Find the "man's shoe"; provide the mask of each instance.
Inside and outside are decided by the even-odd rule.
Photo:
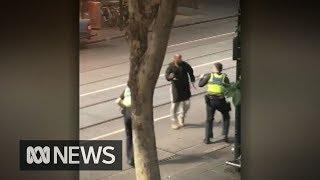
[[[178,118],[178,123],[180,127],[184,127],[185,126],[184,121],[184,119],[182,118]]]
[[[208,144],[213,144],[213,142],[208,139],[204,139],[203,142],[203,143]]]
[[[226,137],[224,138],[224,142],[229,143],[230,143],[229,139],[230,138]]]
[[[171,128],[175,130],[179,129],[181,127],[179,126],[175,123],[171,125]]]
[[[180,127],[184,127],[185,125],[183,122],[179,121],[179,125]]]

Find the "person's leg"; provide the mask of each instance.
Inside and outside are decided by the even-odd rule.
[[[172,102],[171,104],[171,108],[170,110],[171,114],[172,126],[171,124],[172,129],[177,129],[179,128],[178,124],[177,113],[178,108],[180,103],[178,102]]]
[[[229,139],[228,138],[230,123],[230,119],[229,110],[230,110],[226,101],[224,100],[226,99],[222,99],[220,103],[219,109],[218,110],[222,113],[223,119],[223,129],[222,133],[224,137],[224,139],[227,143]]]
[[[190,108],[190,100],[186,100],[186,101],[181,102],[181,113],[179,117],[178,118],[180,126],[184,126],[185,118],[187,112]]]
[[[124,119],[125,119],[125,123],[126,139],[126,148],[127,160],[129,165],[134,166],[134,160],[133,147],[132,130],[132,124],[131,113],[127,110],[125,110]]]
[[[224,111],[223,113],[222,111],[223,119],[223,131],[224,139],[227,143],[229,139],[228,138],[230,123],[230,116],[228,111]]]
[[[212,130],[209,132],[211,133],[209,137],[212,138],[213,138],[213,127],[215,126],[215,113],[217,109],[217,107],[216,100],[211,100],[210,103],[210,105],[212,109],[212,119],[211,128]]]
[[[211,102],[210,102],[211,100],[206,99],[206,107],[207,117],[205,131],[205,136],[204,141],[207,145],[208,144],[210,143],[210,138],[213,138],[213,131],[212,131],[214,116],[215,111],[214,107],[213,107]]]

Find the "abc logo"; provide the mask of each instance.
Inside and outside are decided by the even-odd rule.
[[[28,146],[30,147],[27,147],[26,155],[27,163],[29,164],[36,163],[34,164],[39,164],[43,163],[46,164],[50,163],[50,148],[47,146],[43,147],[37,146],[33,148],[34,147]],[[38,158],[37,153],[41,155]]]
[[[109,140],[95,141],[83,140],[85,141],[77,140],[20,140],[20,169],[23,170],[122,170],[122,142],[118,140]]]

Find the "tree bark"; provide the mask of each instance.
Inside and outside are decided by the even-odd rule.
[[[134,155],[136,175],[136,180],[160,180],[160,174],[155,139],[153,115],[153,96],[155,87],[163,62],[166,50],[171,29],[176,12],[177,6],[177,0],[129,0],[129,27],[128,31],[130,50],[130,68],[129,81],[128,83],[131,90],[132,98],[133,135]],[[148,30],[153,21],[154,24],[152,32],[148,35]]]

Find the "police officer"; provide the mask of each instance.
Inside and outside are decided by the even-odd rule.
[[[222,64],[218,62],[219,63],[215,63],[211,73],[207,74],[201,76],[199,82],[199,87],[203,87],[203,86],[207,85],[207,92],[205,97],[207,116],[204,143],[208,144],[212,143],[209,138],[213,138],[213,124],[215,112],[217,110],[221,112],[223,117],[223,133],[225,142],[229,142],[228,135],[230,122],[230,118],[229,111],[231,110],[230,103],[227,103],[224,96],[225,86],[229,84],[229,80],[226,74],[222,73],[223,68]]]
[[[134,166],[134,158],[133,149],[132,130],[132,125],[131,106],[131,92],[129,87],[127,86],[124,91],[116,101],[117,104],[121,107],[122,107],[122,113],[124,116],[124,120],[126,136],[126,150],[128,163],[130,166]]]

